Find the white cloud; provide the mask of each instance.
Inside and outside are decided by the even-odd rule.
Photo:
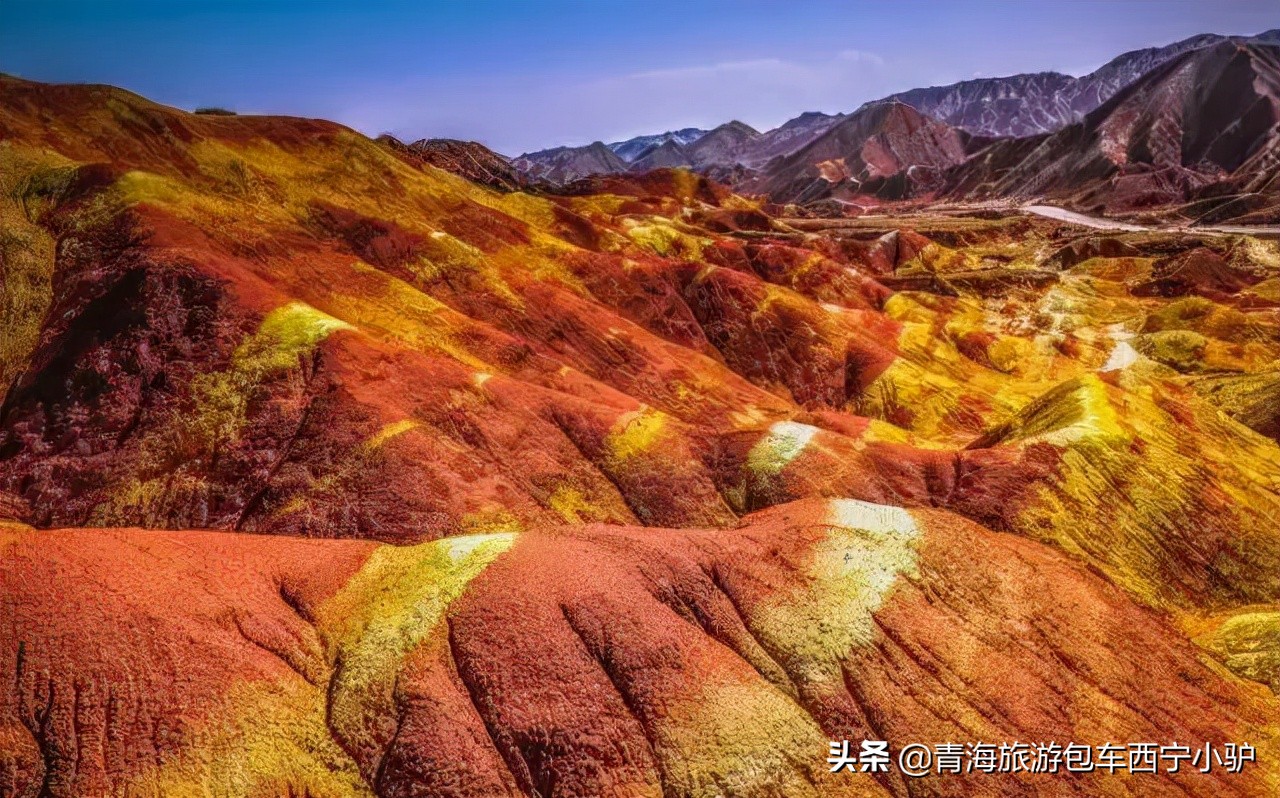
[[[840,61],[848,61],[860,63],[869,63],[879,66],[884,66],[885,60],[880,56],[874,53],[852,49],[846,49],[837,54],[836,59]]]

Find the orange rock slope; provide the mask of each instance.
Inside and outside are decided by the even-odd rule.
[[[535,532],[468,535],[408,546],[205,532],[7,529],[6,590],[20,647],[3,665],[14,677],[3,701],[15,794],[154,795],[453,795],[972,794],[994,778],[982,774],[921,780],[828,773],[823,760],[827,739],[958,740],[1259,740],[1273,720],[1274,701],[1208,667],[1169,623],[1050,549],[935,510],[908,511],[849,500],[806,500],[751,515],[732,532],[587,525]],[[1122,791],[1262,795],[1269,778],[1253,769],[1237,775],[1153,776]],[[1019,774],[1002,783],[1007,792],[1093,795],[1110,788],[1100,774],[1070,777]]]
[[[0,256],[5,324],[0,349],[0,578],[0,796],[453,795],[1268,795],[1280,787],[1280,452],[1275,433],[1280,415],[1280,248],[1264,239],[1135,233],[1098,242],[1051,221],[926,216],[837,221],[773,219],[759,204],[681,170],[587,181],[554,196],[492,190],[326,121],[187,114],[106,87],[42,85],[0,77]],[[829,740],[911,742],[1252,743],[1259,757],[1239,773],[929,775],[829,772]]]

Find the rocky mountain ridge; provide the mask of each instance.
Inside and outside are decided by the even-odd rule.
[[[1191,221],[1218,222],[1230,219],[1270,223],[1280,222],[1280,46],[1221,41],[1211,46],[1188,51],[1141,77],[1077,123],[1051,135],[991,143],[948,175],[943,195],[960,198],[1048,198],[1091,214],[1118,215],[1148,209],[1172,208]]]
[[[1045,159],[1070,162],[1072,132],[1113,99],[1191,54],[1242,48],[1264,52],[1280,43],[1279,29],[1252,36],[1199,35],[1165,46],[1127,52],[1080,78],[1051,72],[976,80],[900,93],[840,116],[807,113],[763,134],[735,121],[685,141],[670,133],[656,136],[646,149],[627,144],[636,157],[628,163],[601,160],[598,149],[559,149],[526,155],[515,163],[531,173],[563,183],[598,171],[615,173],[674,167],[690,168],[724,181],[739,191],[763,193],[779,203],[856,198],[859,205],[944,195],[955,198],[1028,198],[1046,191],[1063,196],[1066,188],[1045,175]],[[1094,194],[1113,192],[1115,199],[1082,199],[1077,207],[1108,211],[1135,210],[1144,205],[1136,187],[1145,179],[1169,184],[1147,193],[1146,205],[1177,205],[1213,195],[1219,197],[1191,215],[1219,220],[1243,217],[1272,218],[1275,156],[1263,155],[1247,164],[1220,165],[1197,177],[1197,163],[1180,161],[1175,169],[1168,155],[1175,147],[1156,145],[1166,153],[1156,158],[1173,169],[1160,178],[1137,178],[1132,173],[1146,156],[1136,152],[1125,179],[1095,186]],[[1137,95],[1158,104],[1187,103],[1184,115],[1228,119],[1239,114],[1250,130],[1270,117],[1263,104],[1237,108],[1227,106],[1254,93],[1242,84],[1230,85],[1240,93],[1211,96],[1185,86],[1177,99],[1156,100],[1173,89],[1138,91]],[[902,102],[929,119],[933,145],[886,155],[914,132],[873,128],[885,102]],[[1100,166],[1073,172],[1079,188],[1109,168]],[[887,157],[894,165],[891,169],[866,167]],[[1265,68],[1259,76],[1264,86],[1274,79]],[[1143,115],[1130,101],[1123,113]],[[1268,151],[1249,142],[1248,153]],[[924,121],[915,121],[913,131],[925,129]],[[939,174],[950,169],[955,173],[943,180]],[[557,172],[556,164],[573,163]]]
[[[907,103],[924,113],[975,135],[1008,138],[1054,132],[1082,120],[1085,115],[1146,74],[1184,53],[1224,42],[1247,43],[1280,43],[1280,28],[1252,36],[1197,35],[1166,46],[1131,51],[1118,56],[1091,73],[1078,77],[1051,72],[969,80],[946,86],[915,89],[889,97]]]
[[[633,163],[637,160],[646,152],[655,147],[671,142],[678,146],[691,144],[710,131],[691,127],[673,131],[669,131],[659,134],[637,136],[624,141],[614,142],[606,145],[627,163]]]

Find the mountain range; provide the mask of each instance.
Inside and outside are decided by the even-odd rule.
[[[1222,40],[1167,61],[1121,91],[1073,125],[1052,134],[995,142],[949,173],[946,195],[968,197],[1056,198],[1075,208],[1110,215],[1177,204],[1188,218],[1207,221],[1239,220],[1275,222],[1280,216],[1280,47]]]
[[[659,134],[638,136],[624,141],[615,142],[608,145],[620,158],[629,163],[633,163],[651,149],[662,145],[671,142],[678,146],[691,144],[709,131],[702,129],[690,127],[675,131],[670,131]]]
[[[934,197],[963,200],[1050,197],[1080,209],[1120,213],[1184,206],[1189,220],[1276,219],[1275,154],[1267,133],[1280,119],[1274,52],[1280,45],[1279,29],[1248,37],[1205,34],[1164,46],[1128,52],[1080,78],[1051,72],[974,80],[899,93],[844,114],[805,113],[763,134],[736,120],[704,132],[693,128],[603,145],[548,150],[522,155],[512,165],[533,178],[563,184],[592,174],[634,172],[673,167],[696,169],[741,191],[766,195],[775,202],[804,204],[833,198],[857,208],[889,201]],[[1204,137],[1222,136],[1215,146]]]
[[[889,99],[900,100],[931,116],[975,135],[995,137],[1015,137],[1053,132],[1083,119],[1084,115],[1101,105],[1121,90],[1152,70],[1183,53],[1224,42],[1280,44],[1280,28],[1251,37],[1231,37],[1212,34],[1197,35],[1166,46],[1141,49],[1122,54],[1091,73],[1078,78],[1054,72],[1015,75],[1010,77],[969,80],[946,86],[915,89],[893,95]]]

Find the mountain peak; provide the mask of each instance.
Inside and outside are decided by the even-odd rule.
[[[473,181],[506,191],[515,191],[525,186],[525,181],[508,159],[477,142],[452,139],[420,139],[408,145],[387,133],[375,139],[403,160],[419,168],[430,166],[454,173]]]
[[[722,124],[713,130],[712,133],[730,131],[744,135],[755,136],[760,135],[759,131],[743,122],[739,120],[732,120]]]
[[[692,166],[692,162],[685,148],[673,139],[668,139],[658,144],[653,145],[639,155],[631,164],[630,171],[641,172],[662,168],[680,168]]]
[[[837,121],[803,148],[768,165],[758,187],[779,201],[805,202],[843,194],[872,194],[887,192],[891,195],[907,195],[931,190],[940,184],[941,171],[964,162],[967,136],[957,129],[923,114],[912,106],[894,98],[866,103],[857,111]]]
[[[654,147],[670,141],[682,146],[690,144],[705,135],[708,131],[693,127],[688,127],[677,130],[669,130],[659,134],[650,134],[637,136],[627,140],[610,143],[608,147],[620,158],[627,163],[633,163]]]
[[[775,167],[784,171],[798,167],[773,163],[795,155],[829,133],[848,142],[867,138],[883,143],[882,136],[899,143],[923,130],[931,142],[919,155],[922,164],[933,170],[954,159],[956,141],[968,153],[997,139],[1048,135],[1078,123],[1135,82],[1182,55],[1207,49],[1222,42],[1240,46],[1280,43],[1280,28],[1249,36],[1196,35],[1165,46],[1140,49],[1121,54],[1087,75],[1076,77],[1057,71],[1041,71],[990,78],[974,78],[947,85],[914,89],[867,102],[850,114],[831,115],[815,111],[807,111],[764,133],[736,118],[708,130],[684,128],[603,145],[597,142],[582,148],[559,148],[529,155],[516,163],[521,167],[532,162],[555,162],[535,169],[536,176],[566,173],[573,179],[587,173],[632,172],[669,166],[689,166],[736,186],[775,185]],[[833,145],[825,160],[844,158],[849,151]],[[889,158],[880,173],[896,173],[897,158]],[[945,125],[942,129],[928,123],[935,119]],[[857,169],[867,164],[855,158]]]
[[[1085,115],[1079,124],[1039,140],[1030,151],[1009,140],[990,144],[950,178],[949,193],[976,195],[972,187],[981,186],[985,194],[1009,197],[1048,197],[1091,213],[1120,214],[1146,208],[1188,205],[1193,218],[1210,220],[1248,215],[1273,219],[1280,208],[1275,186],[1280,185],[1280,172],[1272,154],[1280,150],[1280,111],[1273,98],[1280,95],[1280,55],[1274,46],[1254,41],[1217,37],[1210,46],[1192,48],[1152,69]]]
[[[596,141],[581,147],[561,147],[525,154],[513,160],[512,165],[521,172],[533,179],[546,181],[555,184],[564,184],[590,175],[622,172],[627,170],[627,164],[602,141]]]

